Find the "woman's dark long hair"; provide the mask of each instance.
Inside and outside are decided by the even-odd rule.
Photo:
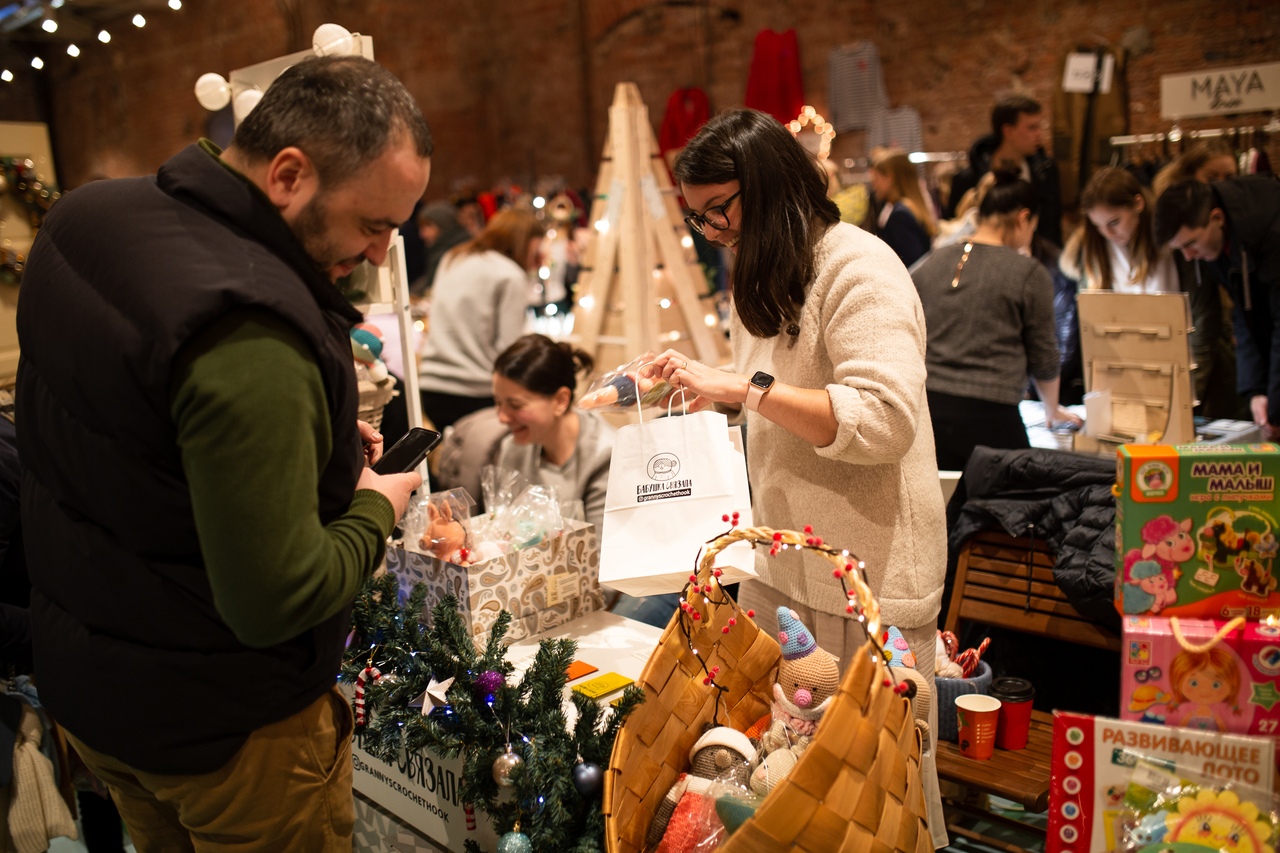
[[[677,158],[673,173],[681,184],[704,185],[739,181],[738,229],[740,236],[731,282],[735,309],[749,334],[763,338],[776,336],[785,324],[798,318],[807,287],[815,275],[814,249],[826,230],[840,220],[839,208],[826,195],[826,176],[803,146],[773,117],[755,110],[739,109],[720,114],[705,125]]]

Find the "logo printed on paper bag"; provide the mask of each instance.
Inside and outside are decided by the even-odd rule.
[[[653,481],[663,482],[673,479],[678,473],[680,469],[680,460],[674,454],[667,452],[656,454],[649,462],[647,468],[648,475]]]
[[[637,502],[642,503],[650,501],[692,496],[693,479],[674,479],[681,469],[680,459],[671,452],[662,452],[651,458],[646,468],[646,473],[654,482],[637,486]]]

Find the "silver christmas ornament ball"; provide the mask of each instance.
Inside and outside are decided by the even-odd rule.
[[[508,744],[505,751],[493,763],[493,778],[500,787],[507,788],[514,786],[510,776],[512,770],[523,764],[523,759],[513,751],[512,746]]]
[[[528,836],[520,832],[513,831],[505,834],[499,840],[497,846],[497,853],[531,853],[532,849],[532,845]]]
[[[573,783],[579,794],[585,798],[589,798],[597,796],[601,793],[603,781],[603,772],[598,764],[587,762],[576,764],[572,771]]]

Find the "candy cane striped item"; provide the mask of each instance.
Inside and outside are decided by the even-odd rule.
[[[468,803],[464,803],[463,806],[466,819],[466,826],[467,830],[472,831],[476,830],[477,826],[476,822],[474,806]]]
[[[365,701],[364,697],[366,684],[378,681],[383,675],[377,667],[370,665],[363,670],[357,678],[355,688],[355,726],[363,726],[366,720],[365,709]]]
[[[988,637],[983,639],[979,646],[975,649],[967,649],[960,653],[956,658],[956,663],[960,665],[964,678],[970,677],[977,668],[980,659],[990,645],[990,638]]]

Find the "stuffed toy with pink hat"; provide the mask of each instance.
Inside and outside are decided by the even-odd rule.
[[[782,658],[774,686],[770,725],[760,738],[760,762],[751,775],[751,790],[765,794],[787,775],[810,743],[819,721],[831,703],[839,685],[840,675],[837,659],[817,645],[812,635],[793,610],[781,605],[777,613]]]
[[[656,810],[647,839],[647,847],[657,853],[686,853],[711,848],[704,845],[724,835],[724,829],[710,801],[713,791],[713,783],[720,782],[745,789],[750,768],[755,759],[756,751],[747,736],[729,727],[719,726],[710,729],[697,740],[690,751],[691,769],[680,775]]]

